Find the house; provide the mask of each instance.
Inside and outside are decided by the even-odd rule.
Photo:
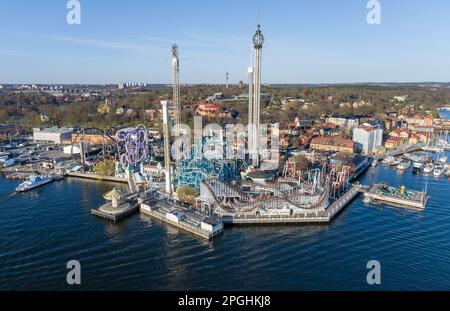
[[[385,148],[388,149],[394,149],[402,145],[407,139],[400,137],[390,137],[385,143]]]
[[[395,130],[389,133],[389,137],[401,138],[405,140],[408,140],[410,137],[412,133],[410,130],[398,129]]]

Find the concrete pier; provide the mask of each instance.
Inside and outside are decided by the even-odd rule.
[[[150,216],[164,223],[178,228],[193,234],[207,240],[211,240],[215,237],[223,232],[223,224],[220,220],[195,213],[184,208],[164,201],[165,200],[158,200],[154,199],[140,205],[140,210],[142,214]]]

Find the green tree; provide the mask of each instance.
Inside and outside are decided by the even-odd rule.
[[[115,172],[115,161],[111,159],[106,159],[102,161],[97,163],[94,167],[94,171],[97,175],[104,176],[113,176]]]
[[[196,189],[190,186],[181,186],[177,188],[177,192],[178,198],[181,202],[187,203],[192,205],[195,203],[195,199],[198,195],[198,193]]]

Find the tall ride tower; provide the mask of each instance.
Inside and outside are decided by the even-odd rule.
[[[163,124],[164,146],[164,156],[165,172],[166,194],[172,194],[172,178],[171,174],[170,155],[170,147],[169,124],[169,118],[168,105],[168,101],[164,100],[165,101],[161,101],[162,106],[163,120]]]
[[[259,25],[257,25],[257,30],[253,37],[253,43],[255,51],[254,83],[252,115],[252,120],[253,126],[251,147],[253,151],[252,156],[252,163],[255,167],[259,166],[259,149],[260,115],[261,93],[261,66],[262,50],[263,44],[265,39],[262,33]]]
[[[180,98],[179,75],[179,68],[178,47],[175,43],[172,46],[172,62],[173,94],[174,116],[174,125],[176,129],[175,136],[177,137],[179,134],[178,128],[181,123],[181,115]],[[177,148],[176,153],[176,160],[178,163],[178,159],[180,159],[180,152]]]

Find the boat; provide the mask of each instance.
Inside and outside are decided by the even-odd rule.
[[[443,174],[445,170],[443,166],[441,165],[437,165],[434,170],[433,172],[433,176],[436,177],[441,177]]]
[[[377,166],[379,162],[378,159],[374,159],[371,165],[374,167],[376,167]]]
[[[433,172],[434,170],[434,164],[432,163],[428,163],[424,165],[423,171],[424,173],[429,174]]]
[[[423,166],[424,168],[424,163],[421,161],[415,161],[413,164],[413,168],[417,170],[422,170]]]
[[[16,192],[23,192],[34,189],[52,182],[54,180],[50,177],[44,176],[29,176],[27,179],[16,188]]]
[[[402,170],[407,170],[411,165],[411,161],[407,160],[404,160],[399,163],[401,164],[398,164],[397,169]]]
[[[395,161],[395,158],[393,156],[390,156],[386,157],[384,160],[383,158],[382,164],[387,165],[389,165]]]
[[[440,157],[442,158],[438,158],[440,159],[438,160],[440,164],[445,165],[447,162],[448,158],[446,157]]]

